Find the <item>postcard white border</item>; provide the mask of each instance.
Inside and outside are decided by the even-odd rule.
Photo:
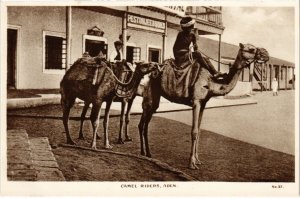
[[[26,6],[49,5],[68,6],[66,5],[75,6],[92,5],[97,6],[101,5],[110,6],[122,6],[126,5],[130,6],[141,5],[145,6],[155,2],[159,2],[161,6],[168,5],[210,5],[235,6],[278,7],[295,7],[295,52],[296,56],[295,65],[295,73],[299,74],[299,0],[257,0],[237,1],[215,0],[187,1],[118,1],[113,1],[29,1],[9,1],[1,2],[1,65],[1,141],[1,182],[0,195],[15,195],[30,196],[34,195],[45,196],[69,195],[76,196],[91,196],[95,195],[100,196],[116,196],[133,195],[138,196],[142,195],[153,196],[195,196],[199,195],[206,196],[212,195],[217,196],[236,196],[234,195],[244,196],[248,195],[253,196],[297,196],[299,193],[299,79],[296,77],[295,92],[295,150],[295,183],[251,182],[158,182],[10,182],[6,180],[7,167],[6,152],[6,58],[6,41],[5,32],[7,25],[6,17],[7,15],[6,6],[19,5]],[[155,184],[161,184],[165,183],[176,184],[177,188],[162,188],[158,189],[154,188],[137,188],[133,189],[120,187],[125,183],[133,183],[138,185],[142,183]],[[283,185],[282,189],[274,189],[271,185]]]

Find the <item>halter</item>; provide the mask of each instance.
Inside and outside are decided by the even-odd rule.
[[[109,71],[110,71],[113,76],[119,85],[125,86],[129,85],[132,81],[134,76],[134,72],[133,75],[131,75],[130,79],[126,82],[125,83],[119,80],[118,78],[114,73],[111,68],[107,67],[105,68]],[[135,72],[137,72],[137,75],[141,77],[142,75],[141,73],[136,70]]]

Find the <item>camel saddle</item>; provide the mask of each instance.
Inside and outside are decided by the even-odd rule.
[[[189,93],[191,89],[194,85],[196,81],[200,71],[200,64],[196,61],[192,63],[188,60],[185,61],[179,64],[176,64],[174,59],[169,59],[165,61],[164,60],[163,71],[164,75],[162,75],[162,87],[169,92],[169,95],[174,97],[183,98],[187,98],[192,95]]]
[[[107,65],[105,61],[104,62],[102,58],[96,57],[84,56],[81,58],[77,59],[71,67],[72,67],[72,72],[68,72],[67,71],[66,76],[69,80],[73,80],[80,81],[85,80],[89,83],[96,85],[100,84],[100,82],[104,75]]]
[[[135,83],[132,82],[127,85],[125,85],[117,84],[115,88],[115,94],[120,98],[131,98],[134,94],[136,91],[134,85]],[[121,66],[123,67],[119,75],[120,76],[117,76],[119,80],[123,83],[127,83],[131,80],[135,80],[136,79],[131,79],[133,75],[134,71],[126,64],[125,64]]]

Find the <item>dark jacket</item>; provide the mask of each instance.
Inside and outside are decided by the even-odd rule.
[[[191,32],[182,31],[178,33],[176,40],[173,47],[173,53],[176,60],[176,57],[180,56],[185,53],[189,52],[189,47],[192,42],[194,46],[194,50],[197,50],[196,35],[192,32]]]

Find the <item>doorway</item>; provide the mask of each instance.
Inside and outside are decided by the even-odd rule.
[[[16,88],[16,69],[17,59],[16,61],[17,55],[17,40],[18,30],[16,29],[7,29],[7,87],[10,88]]]
[[[104,41],[95,40],[91,40],[87,39],[85,41],[85,52],[88,52],[90,56],[94,57],[99,55],[99,53],[102,53],[107,59],[107,46]]]

